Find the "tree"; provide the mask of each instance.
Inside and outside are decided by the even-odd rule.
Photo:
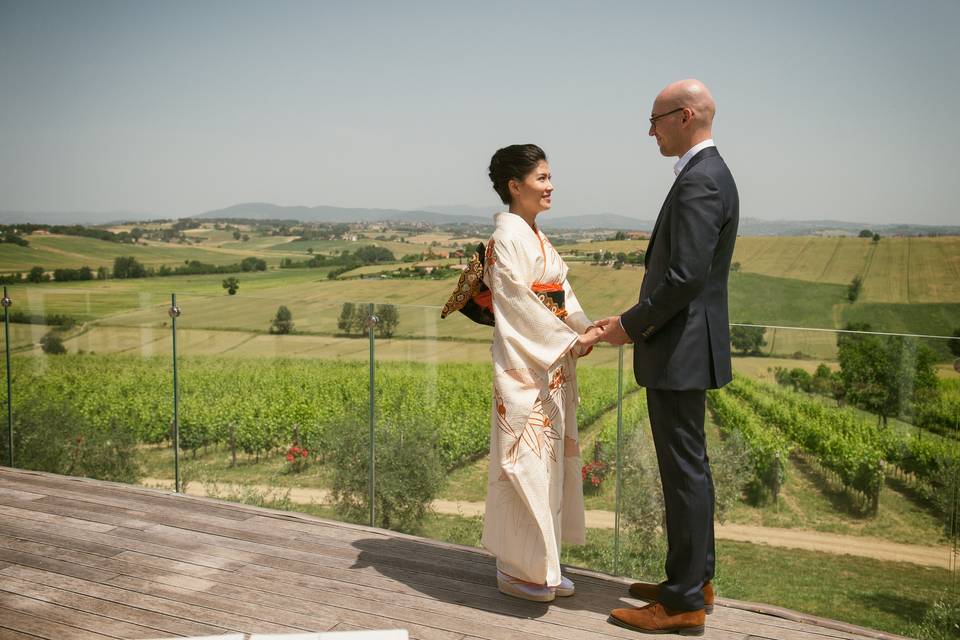
[[[851,283],[848,287],[848,293],[847,291],[848,298],[851,303],[856,301],[861,293],[863,281],[860,275],[854,277]]]
[[[364,304],[355,304],[351,302],[344,302],[340,310],[340,316],[337,320],[337,328],[349,335],[354,332],[362,334],[366,328],[367,322],[367,312],[368,306]],[[393,329],[401,319],[395,310],[396,319],[390,329],[390,335],[393,335]],[[394,305],[381,305],[384,307],[390,307]]]
[[[874,234],[872,230],[868,229],[864,229],[859,232],[858,237],[861,238],[872,238]]]
[[[146,268],[135,258],[131,256],[119,256],[114,259],[113,277],[118,279],[137,278],[145,277],[147,274]]]
[[[43,352],[48,355],[61,355],[66,353],[67,351],[60,337],[52,333],[48,333],[41,338],[40,343]]]
[[[623,231],[617,231],[613,239],[613,240],[618,241],[626,240],[627,236],[625,232]]]
[[[358,306],[351,302],[345,302],[342,306],[340,315],[338,319],[338,329],[343,332],[349,335],[356,328],[355,319]]]
[[[242,236],[242,233],[238,230],[234,230],[232,235],[235,241],[236,240],[240,240]]]
[[[263,259],[251,256],[243,259],[240,264],[241,270],[245,272],[258,271],[266,271],[267,265]]]
[[[738,351],[745,355],[754,354],[760,354],[762,347],[766,346],[764,335],[765,329],[761,327],[732,326],[731,329],[731,345]],[[752,324],[748,322],[744,324]]]
[[[740,272],[741,268],[741,263],[739,262],[733,262],[731,265],[730,270],[733,274],[734,273]]]
[[[880,241],[881,237],[879,233],[874,233],[872,239],[873,243],[877,243]]]
[[[399,311],[395,305],[387,304],[377,305],[375,309],[375,314],[379,319],[377,326],[377,331],[380,337],[388,338],[392,337],[396,327],[399,323]]]
[[[242,241],[245,242],[249,241],[250,237],[248,234],[243,234],[242,237]]]
[[[914,340],[899,336],[888,336],[853,334],[839,334],[838,339],[838,358],[840,365],[840,378],[846,400],[876,414],[885,426],[889,418],[900,415],[913,416],[917,406],[935,401],[940,396],[935,367],[935,355],[930,349]],[[869,324],[848,324],[846,329],[854,331],[870,331]]]
[[[229,295],[235,295],[239,287],[239,280],[235,277],[229,277],[223,280],[222,287],[227,290]]]
[[[271,324],[269,331],[272,334],[288,334],[293,333],[294,323],[292,318],[292,312],[285,306],[281,305],[277,310],[276,315]]]
[[[957,357],[960,357],[960,327],[958,327],[953,330],[952,337],[956,339],[949,341],[949,348],[952,354]]]
[[[364,264],[373,264],[383,262],[392,262],[396,260],[394,254],[386,248],[371,245],[357,249],[353,254],[358,260]]]
[[[49,280],[49,275],[45,271],[43,267],[39,266],[34,266],[28,273],[27,277],[27,281],[33,283],[38,283],[43,282]]]

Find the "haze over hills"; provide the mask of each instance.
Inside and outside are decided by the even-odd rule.
[[[466,205],[431,205],[413,210],[319,206],[286,206],[269,203],[243,203],[191,216],[169,216],[122,211],[106,212],[40,212],[0,211],[0,224],[36,223],[97,225],[183,217],[202,219],[295,220],[304,222],[327,223],[343,222],[352,223],[391,222],[410,223],[419,222],[434,225],[473,224],[490,225],[492,214],[499,206],[482,207]],[[868,228],[883,235],[960,235],[960,225],[874,224],[833,220],[792,221],[786,220],[767,220],[745,217],[740,221],[740,235],[856,235],[861,229]],[[544,229],[651,231],[655,222],[611,213],[575,215],[543,216],[541,224]]]

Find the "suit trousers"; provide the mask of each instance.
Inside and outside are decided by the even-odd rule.
[[[715,567],[714,516],[715,495],[704,430],[706,392],[702,390],[667,390],[646,388],[648,408],[664,495],[668,548],[665,568],[666,580],[660,586],[660,601],[671,610],[690,611],[704,608],[702,589],[704,582],[713,579]]]

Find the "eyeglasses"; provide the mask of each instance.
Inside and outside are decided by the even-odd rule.
[[[679,107],[675,109],[662,114],[657,115],[653,115],[648,119],[652,127],[656,127],[656,121],[677,112],[683,111],[687,107]]]

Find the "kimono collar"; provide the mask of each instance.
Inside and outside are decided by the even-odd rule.
[[[523,229],[534,234],[534,236],[539,238],[539,226],[536,231],[528,225],[526,221],[520,216],[511,212],[506,211],[495,214],[494,219],[495,225],[504,229],[516,232],[521,229]]]

